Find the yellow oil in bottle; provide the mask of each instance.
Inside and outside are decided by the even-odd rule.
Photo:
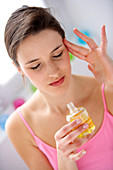
[[[68,122],[71,122],[77,119],[81,119],[82,120],[81,124],[80,124],[73,129],[74,130],[80,126],[81,125],[85,123],[87,123],[89,125],[88,129],[84,130],[81,134],[76,137],[81,138],[82,138],[86,136],[92,132],[95,128],[95,126],[91,118],[85,108],[82,107],[76,108],[72,102],[71,102],[66,106],[69,108],[70,112],[71,113],[67,114],[66,119]]]

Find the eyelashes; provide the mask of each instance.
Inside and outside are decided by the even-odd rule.
[[[62,52],[58,55],[52,57],[55,57],[56,58],[61,56],[63,52]]]
[[[30,68],[33,70],[34,70],[40,67],[41,63],[40,62],[37,66]],[[53,58],[57,58],[61,56],[62,56],[63,52],[63,50],[61,53],[55,56],[53,56]]]
[[[33,70],[38,68],[40,65],[39,63],[37,66],[31,68],[32,70],[33,68]]]

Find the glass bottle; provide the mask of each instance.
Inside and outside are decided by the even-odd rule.
[[[67,103],[67,106],[70,111],[70,112],[71,113],[67,114],[66,119],[68,122],[71,122],[77,119],[81,119],[82,120],[81,124],[80,124],[76,127],[72,130],[74,130],[80,126],[81,125],[85,123],[87,123],[89,125],[87,129],[86,129],[79,135],[76,137],[80,138],[84,137],[91,133],[95,128],[95,126],[91,118],[88,113],[84,107],[78,107],[78,108],[74,106],[74,105],[71,101],[68,105]]]

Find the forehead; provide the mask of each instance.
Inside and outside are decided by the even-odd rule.
[[[61,35],[57,32],[53,30],[44,30],[39,33],[34,35],[31,35],[21,42],[19,46],[17,51],[17,55],[19,60],[24,59],[24,55],[25,56],[29,58],[31,56],[38,55],[38,57],[42,56],[47,55],[55,48],[59,45],[62,44],[62,39]]]

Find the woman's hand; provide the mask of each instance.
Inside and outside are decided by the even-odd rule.
[[[83,150],[77,153],[76,150],[77,149],[83,145],[87,141],[92,137],[93,133],[90,134],[83,138],[78,138],[76,137],[86,129],[88,128],[88,124],[86,124],[86,123],[79,126],[79,127],[72,131],[72,129],[76,127],[80,124],[81,124],[82,121],[80,120],[76,120],[72,122],[67,124],[61,128],[61,129],[56,132],[55,137],[56,142],[57,150],[60,151],[61,154],[70,159],[76,161],[80,159],[82,157],[83,157],[86,152],[87,151]]]
[[[97,45],[94,41],[94,40],[89,37],[88,37],[76,29],[73,30],[75,34],[87,43],[90,48],[90,49],[80,46],[76,45],[72,43],[71,43],[65,39],[64,38],[64,43],[66,46],[69,52],[70,52],[77,57],[87,62],[88,62],[88,66],[89,70],[93,73],[96,78],[103,83],[108,83],[113,84],[113,60],[108,56],[107,51],[107,40],[105,28],[105,25],[103,25],[101,29],[101,41],[100,46]]]

